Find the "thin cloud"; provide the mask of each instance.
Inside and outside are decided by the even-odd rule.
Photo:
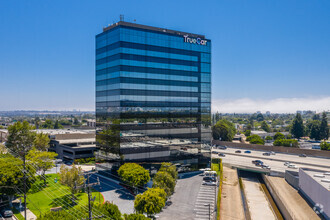
[[[245,98],[241,99],[231,100],[218,99],[212,100],[212,112],[229,113],[253,113],[259,111],[264,112],[269,111],[272,113],[294,113],[298,110],[310,110],[318,112],[326,111],[330,111],[330,97],[310,97],[306,98],[279,98],[267,100]]]

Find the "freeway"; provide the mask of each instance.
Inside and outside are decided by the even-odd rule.
[[[286,166],[284,166],[284,162],[288,161],[289,162],[297,165],[297,167],[302,167],[306,168],[319,169],[327,171],[330,171],[330,159],[314,157],[299,157],[298,155],[294,155],[281,153],[276,153],[276,155],[266,156],[262,155],[265,151],[259,151],[251,150],[250,149],[251,153],[244,153],[245,149],[232,148],[228,147],[226,150],[222,150],[213,148],[212,151],[226,154],[225,157],[221,157],[224,164],[238,165],[239,166],[250,167],[257,168],[251,161],[257,159],[262,160],[265,164],[270,166],[272,171],[285,172],[286,169],[292,170],[296,170],[298,169],[289,168]],[[241,150],[242,153],[235,153],[236,150]],[[212,154],[212,157],[220,157],[216,154]]]

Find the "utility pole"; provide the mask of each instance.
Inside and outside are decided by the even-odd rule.
[[[23,171],[24,177],[23,175],[24,181],[24,216],[25,220],[27,220],[26,201],[26,183],[27,185],[26,180],[26,161],[25,156],[25,152],[24,150],[23,159],[23,167],[24,165]]]
[[[85,184],[81,186],[77,186],[74,188],[79,189],[85,188],[88,194],[88,214],[89,216],[87,220],[92,220],[92,219],[104,217],[105,216],[93,217],[92,210],[92,206],[91,201],[94,201],[95,199],[94,197],[92,200],[91,195],[91,187],[98,185],[100,185],[99,177],[97,177],[97,182],[93,183],[90,183],[90,177],[93,173],[94,174],[98,172],[91,172],[87,174],[87,184],[85,181]]]

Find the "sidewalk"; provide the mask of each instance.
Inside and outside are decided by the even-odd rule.
[[[24,208],[22,203],[22,206],[20,210],[19,204],[19,200],[15,200],[14,202],[13,200],[13,205],[16,209],[20,211],[20,213],[23,217],[25,216],[24,213]],[[27,214],[27,220],[36,220],[37,218],[37,216],[28,209],[26,210]]]
[[[220,210],[220,219],[233,220],[244,220],[245,218],[244,213],[241,196],[239,186],[238,177],[236,169],[232,169],[225,166],[223,166],[223,179],[222,192]]]

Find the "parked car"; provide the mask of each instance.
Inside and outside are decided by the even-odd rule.
[[[286,162],[285,161],[284,166],[286,166],[290,165],[290,162]]]
[[[212,181],[203,181],[202,185],[203,183],[203,185],[216,186],[217,183]]]
[[[223,157],[225,157],[225,154],[221,153],[219,153],[218,156]]]
[[[294,164],[290,164],[289,163],[288,168],[297,169],[298,167]]]
[[[1,209],[1,215],[6,218],[8,217],[12,217],[13,215],[13,213],[11,209],[5,207]]]
[[[268,156],[272,155],[268,152],[263,153],[264,156]]]
[[[307,157],[307,155],[305,154],[299,154],[299,157]]]
[[[235,153],[241,153],[241,150],[236,150]]]
[[[251,153],[251,151],[247,150],[248,151],[244,151],[244,153]]]

